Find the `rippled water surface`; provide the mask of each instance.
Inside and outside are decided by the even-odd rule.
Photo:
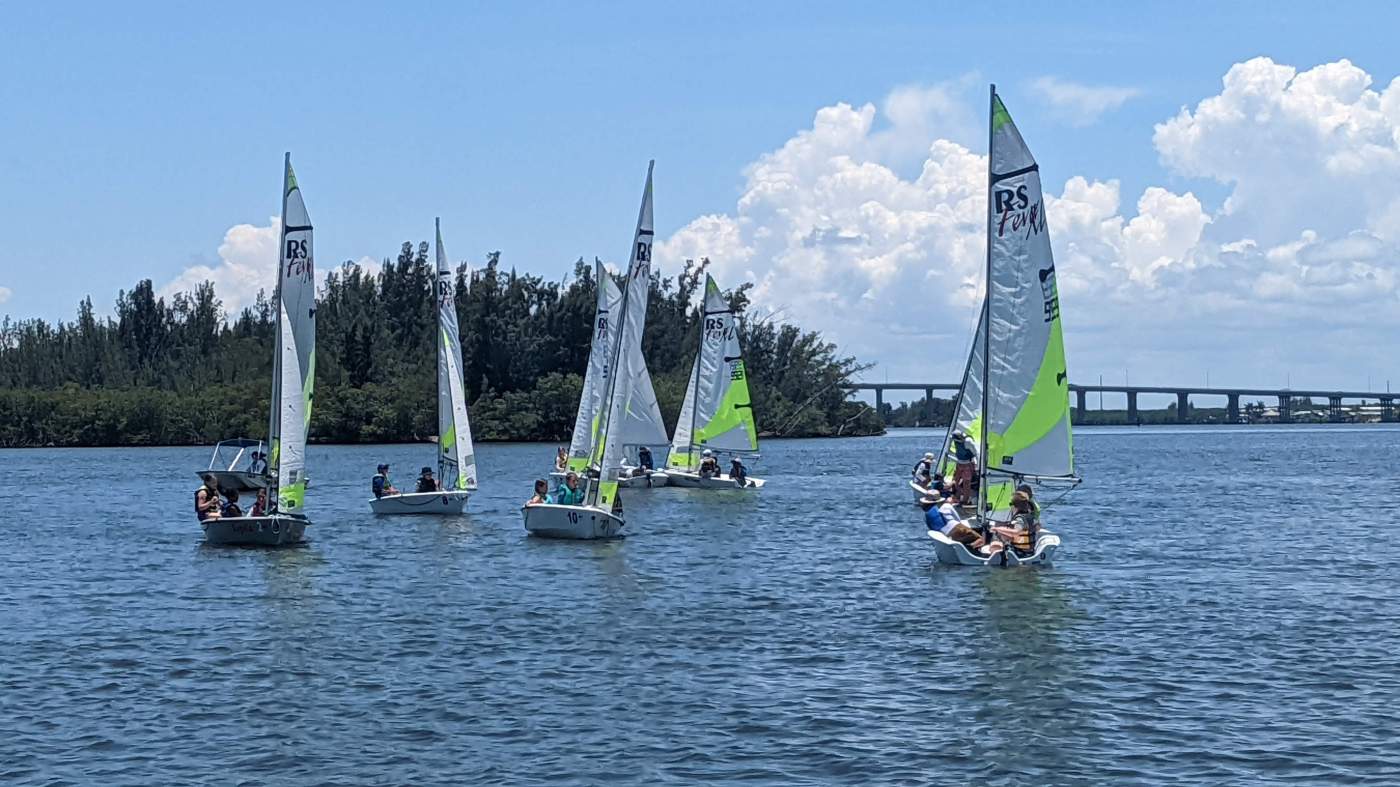
[[[392,461],[401,480],[432,457],[428,446],[312,447],[309,544],[280,552],[206,547],[190,512],[205,449],[3,451],[0,462],[0,782],[26,784],[533,784],[578,783],[923,784],[1400,783],[1400,570],[1395,566],[1400,430],[1378,427],[1081,431],[1075,440],[1086,485],[1046,515],[1067,542],[1054,569],[993,570],[937,567],[904,483],[909,465],[938,438],[926,430],[870,439],[768,442],[753,472],[771,480],[760,495],[661,490],[626,493],[631,537],[606,544],[527,539],[517,510],[554,448],[536,445],[480,445],[484,488],[461,518],[374,518],[365,501],[376,461]]]

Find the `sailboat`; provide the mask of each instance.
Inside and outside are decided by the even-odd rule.
[[[624,350],[636,344],[639,348],[644,325],[650,280],[650,262],[653,237],[652,174],[654,162],[650,162],[629,261],[627,277],[616,312],[609,309],[608,316],[617,315],[620,330],[615,340],[604,339],[607,360],[597,412],[600,421],[596,429],[597,438],[581,468],[592,476],[592,467],[597,466],[598,478],[589,478],[583,502],[580,506],[545,503],[522,507],[525,528],[531,535],[572,539],[594,539],[619,537],[625,524],[618,492],[624,448],[624,427],[628,405],[638,381],[636,363],[641,356]],[[581,410],[588,399],[586,387]],[[599,350],[596,332],[594,352]]]
[[[593,466],[601,416],[601,405],[607,386],[611,359],[614,351],[613,340],[618,339],[619,331],[610,329],[610,315],[620,314],[623,294],[601,262],[594,262],[597,299],[592,342],[577,414],[569,448],[567,470],[583,474]],[[626,407],[621,438],[625,453],[632,455],[642,446],[665,446],[668,442],[664,423],[638,335],[636,344],[621,349],[628,355],[628,368],[634,370],[634,384]],[[637,472],[635,463],[629,466],[624,459],[624,469],[618,484],[624,487],[657,487],[667,485],[667,476],[663,471]],[[565,475],[564,471],[556,471],[550,475],[558,481]]]
[[[703,459],[716,453],[755,454],[758,448],[757,435],[735,316],[712,277],[707,274],[699,345],[668,456],[666,471],[672,486],[712,489],[759,489],[766,483],[763,479],[748,477],[742,485],[725,473],[703,476],[699,472]]]
[[[437,374],[438,396],[438,478],[440,489],[432,492],[409,492],[383,496],[369,501],[372,511],[377,514],[461,514],[471,493],[477,490],[477,470],[465,396],[462,355],[454,295],[453,272],[448,263],[440,228],[440,219],[435,219],[436,284],[435,297],[438,307]]]
[[[981,524],[1009,520],[1011,497],[1017,486],[1027,481],[1047,487],[1076,485],[1061,314],[1038,165],[992,86],[990,104],[986,293],[955,411],[941,454],[940,472],[951,479],[954,462],[949,453],[954,430],[977,438],[977,520]],[[967,565],[1048,563],[1061,543],[1059,536],[1040,528],[1031,554],[1019,555],[1009,548],[989,556],[974,553],[936,530],[928,532],[940,562]]]
[[[308,521],[303,512],[307,480],[305,459],[314,388],[316,287],[312,239],[313,229],[287,153],[285,160],[278,276],[273,306],[277,318],[269,424],[269,451],[266,483],[268,510],[261,515],[213,518],[202,521],[208,543],[274,546],[302,541]]]

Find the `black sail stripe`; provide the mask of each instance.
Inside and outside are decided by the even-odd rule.
[[[1002,174],[994,174],[992,177],[992,183],[996,183],[1032,172],[1038,171],[1038,163],[1021,169]]]

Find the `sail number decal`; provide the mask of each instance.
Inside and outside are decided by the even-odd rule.
[[[579,513],[571,510],[568,514],[569,521],[574,524],[577,524],[579,521]]]

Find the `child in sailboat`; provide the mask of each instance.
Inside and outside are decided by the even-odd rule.
[[[568,461],[568,451],[562,446],[558,448],[556,456],[555,469],[558,471],[563,471],[567,469]]]
[[[936,457],[932,452],[926,452],[920,460],[915,465],[911,472],[912,477],[915,483],[926,488],[932,486],[933,471],[933,467]]]
[[[435,480],[433,471],[431,467],[423,467],[418,478],[415,491],[418,493],[429,493],[441,490],[441,485]]]
[[[221,502],[216,477],[212,474],[207,474],[203,477],[204,483],[197,491],[195,495],[195,509],[197,517],[200,521],[220,518]]]
[[[1037,529],[1033,504],[1029,496],[1020,490],[1012,495],[1011,504],[1013,515],[1011,521],[1005,525],[996,525],[991,528],[992,533],[1001,541],[1012,548],[1020,555],[1028,555],[1034,553]]]
[[[548,504],[552,502],[548,493],[548,486],[546,480],[539,479],[534,482],[534,495],[524,504],[528,506],[544,504]]]
[[[928,530],[937,530],[953,540],[961,543],[973,552],[979,551],[984,545],[984,539],[963,521],[949,498],[942,498],[935,492],[920,499],[920,505],[925,512],[925,520]]]
[[[703,458],[698,469],[698,473],[701,478],[711,478],[719,474],[719,467],[718,462],[713,455],[712,449],[704,449],[702,456]]]
[[[730,478],[740,487],[747,487],[747,470],[738,456],[731,459],[731,467],[729,473]]]

